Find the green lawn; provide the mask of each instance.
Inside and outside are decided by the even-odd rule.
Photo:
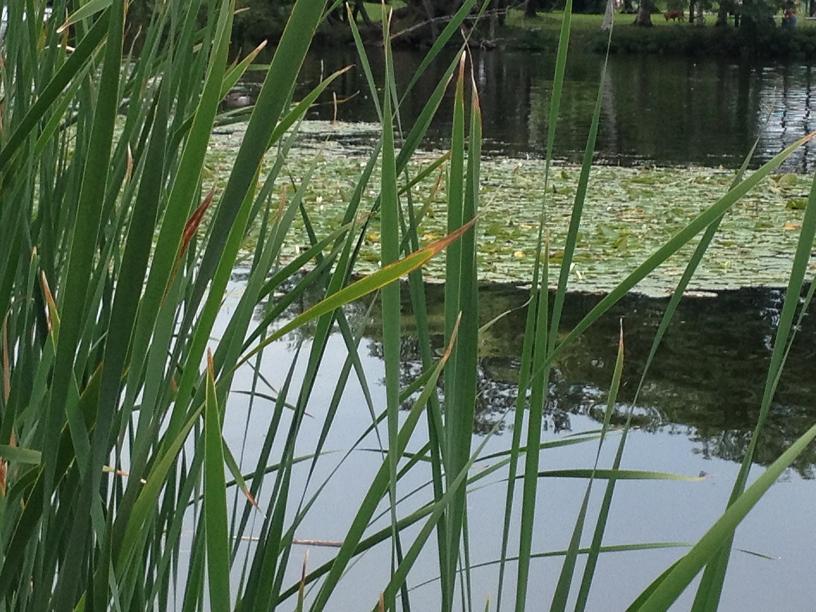
[[[560,30],[564,11],[539,12],[535,18],[525,18],[523,9],[509,9],[505,25],[530,30]],[[572,27],[574,32],[583,31],[589,32],[599,30],[603,19],[603,14],[572,14]],[[664,7],[652,15],[652,22],[655,27],[699,27],[698,25],[685,22],[666,21],[662,14]],[[364,5],[371,22],[381,22],[381,4],[377,2],[365,2]],[[805,12],[803,8],[800,12],[797,27],[810,29],[816,27],[816,22],[805,19]],[[616,17],[616,25],[630,25],[634,20],[634,15],[630,14],[618,13]],[[716,20],[716,12],[706,12],[705,17],[705,26],[713,26]],[[400,0],[393,0],[389,5],[395,9],[401,8],[405,4]],[[781,10],[775,17],[777,24],[781,24],[782,14]]]
[[[523,10],[513,9],[508,12],[506,24],[509,26],[535,30],[540,29],[551,29],[556,30],[560,28],[563,17],[563,11],[541,12],[534,18],[524,18]],[[572,14],[572,25],[573,31],[592,31],[600,28],[603,18],[603,14]],[[662,13],[653,13],[652,18],[653,25],[657,27],[700,27],[696,24],[690,24],[686,22],[668,22],[663,18]],[[811,28],[816,27],[816,21],[811,21],[804,18],[804,11],[800,11],[797,27],[804,28]],[[616,19],[616,25],[628,25],[634,21],[634,15],[618,13]],[[705,26],[713,26],[716,20],[716,13],[708,11],[705,15]],[[781,11],[775,17],[777,24],[781,23],[782,15]]]

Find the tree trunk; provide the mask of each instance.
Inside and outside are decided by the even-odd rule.
[[[507,4],[506,0],[495,0],[494,5],[497,11],[498,24],[501,26],[505,25],[506,14],[507,10]]]
[[[728,27],[728,6],[725,2],[721,2],[718,9],[717,19],[714,26],[721,27]]]
[[[651,19],[651,4],[650,0],[641,0],[635,22],[636,26],[650,27],[653,25]]]
[[[608,0],[606,5],[606,9],[604,15],[601,27],[601,31],[608,31],[612,28],[614,17],[614,9],[613,0]]]
[[[689,24],[693,24],[695,19],[695,0],[689,0],[689,18],[688,20]]]
[[[536,5],[535,0],[526,0],[525,5],[525,11],[524,16],[527,18],[533,18],[537,16],[536,9]]]
[[[743,0],[738,9],[740,16],[740,27],[745,31],[749,33],[749,36],[755,36],[759,26],[765,24],[760,24],[757,20],[758,16],[761,20],[761,11],[757,10],[756,2],[759,0]]]

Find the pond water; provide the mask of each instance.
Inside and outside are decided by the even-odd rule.
[[[628,442],[623,467],[671,471],[704,478],[699,482],[634,482],[618,484],[605,544],[659,541],[695,542],[722,512],[754,426],[783,295],[780,290],[754,288],[683,300],[635,409],[636,427]],[[661,58],[613,57],[605,91],[598,157],[611,164],[737,166],[755,138],[761,139],[757,161],[765,160],[816,125],[810,113],[812,70],[810,66],[755,66]],[[809,449],[768,494],[740,527],[734,546],[778,558],[770,560],[739,551],[733,554],[722,604],[722,610],[807,610],[816,599],[810,554],[816,542],[811,510],[816,506],[816,449]],[[553,374],[545,417],[544,440],[597,429],[612,375],[620,319],[624,320],[626,362],[617,411],[621,416],[629,405],[667,300],[631,295],[588,331],[558,363]],[[553,56],[547,54],[478,52],[475,62],[485,116],[486,154],[498,157],[540,157],[543,153]],[[508,448],[512,423],[517,361],[521,348],[526,291],[494,284],[480,290],[481,320],[509,311],[481,340],[478,410],[474,425],[474,446],[487,439],[486,453]],[[779,387],[752,475],[756,475],[816,421],[814,363],[816,324],[806,316]],[[380,461],[362,450],[345,460],[298,531],[298,539],[341,540]],[[588,608],[592,610],[620,610],[681,553],[676,549],[602,555]],[[583,149],[598,78],[599,57],[577,53],[570,62],[558,138],[558,156],[573,161]],[[559,479],[540,483],[534,553],[566,548],[586,483]],[[497,559],[501,536],[505,485],[499,475],[469,496],[471,562],[484,563]],[[372,607],[388,576],[388,547],[373,549],[352,568],[330,606],[333,611]],[[253,465],[269,425],[269,411],[236,392],[232,399],[224,436],[234,449],[244,445],[244,466]],[[313,450],[347,352],[341,336],[331,338],[302,433],[302,453]],[[382,350],[377,305],[368,319],[365,304],[351,304],[346,315],[363,330],[359,353],[376,409],[384,406]],[[361,386],[352,377],[339,408],[339,417],[326,448],[347,450],[372,422]],[[279,389],[299,345],[302,362],[311,342],[307,329],[269,346],[260,366],[271,388]],[[376,121],[362,75],[354,70],[339,79],[337,98],[353,97],[338,108],[342,121]],[[415,609],[437,609],[437,586],[418,584],[435,578],[435,551],[429,546],[410,576]],[[529,609],[545,609],[557,580],[561,559],[534,560]],[[542,468],[591,466],[596,445],[588,443],[542,452]],[[341,50],[312,56],[305,68],[304,90],[325,74],[355,61],[351,51]],[[420,370],[408,304],[404,304],[403,379],[408,383]],[[564,310],[563,332],[569,330],[600,298],[586,294],[572,294]],[[495,600],[496,567],[474,571],[474,605],[481,610],[488,595]],[[405,103],[403,119],[409,125],[443,67],[439,63]],[[443,104],[426,147],[444,146],[449,130],[449,104]],[[396,51],[399,80],[405,84],[420,58],[415,53]],[[340,454],[322,459],[308,491],[314,491],[340,460]],[[787,164],[788,172],[811,169],[816,151],[806,148]],[[441,318],[441,287],[427,286],[432,321]],[[308,565],[312,568],[333,556],[334,550],[310,547]],[[241,371],[232,387],[239,392],[251,387],[252,373]],[[423,484],[428,475],[420,472],[407,480],[401,494]],[[600,465],[610,465],[618,438],[607,441]],[[328,103],[314,109],[312,118],[331,119],[334,109]],[[296,549],[290,576],[296,582],[304,552]],[[306,466],[292,485],[298,498],[305,482]],[[231,289],[239,295],[244,275],[236,270]],[[688,609],[694,592],[690,588],[676,609]],[[419,425],[411,449],[421,447],[424,427]],[[306,363],[300,363],[292,385],[296,389]],[[420,501],[410,498],[401,513],[416,507]],[[376,449],[376,439],[371,435],[362,446]],[[381,70],[376,53],[371,53],[375,74]],[[512,587],[505,592],[508,606],[512,601]],[[507,585],[515,584],[512,564]]]
[[[635,428],[628,441],[623,466],[705,476],[700,482],[622,482],[617,490],[605,541],[606,545],[658,541],[694,542],[723,509],[754,425],[782,298],[779,291],[748,290],[683,301],[658,355],[635,412]],[[739,548],[776,557],[771,560],[743,552],[733,553],[722,610],[806,610],[813,602],[811,551],[816,542],[812,521],[816,492],[813,480],[816,449],[810,449],[781,479],[745,521],[734,543]],[[598,429],[612,374],[620,319],[625,329],[626,361],[615,421],[619,423],[632,397],[666,300],[631,295],[593,326],[555,366],[544,421],[544,441]],[[474,427],[474,447],[487,439],[484,454],[507,449],[511,437],[517,361],[521,345],[526,291],[507,286],[489,286],[479,292],[482,322],[509,310],[513,311],[484,333],[479,364],[479,398]],[[754,476],[814,422],[814,321],[807,317],[792,351],[767,426]],[[377,448],[376,438],[369,434],[359,450],[345,460],[296,534],[298,538],[340,541],[378,465],[369,451]],[[590,610],[621,610],[680,553],[675,549],[602,555],[590,602]],[[542,480],[534,552],[565,549],[583,493],[584,481]],[[498,473],[470,495],[471,562],[495,561],[501,540],[505,486]],[[346,577],[346,585],[332,601],[331,610],[359,609],[375,601],[387,578],[389,549],[383,545],[365,555]],[[382,347],[377,304],[367,318],[368,303],[354,303],[345,310],[351,325],[363,330],[358,351],[377,411],[384,406]],[[319,433],[347,352],[342,338],[336,333],[331,339],[303,429],[298,454],[308,455]],[[262,444],[271,414],[262,401],[250,412],[246,396],[234,394],[224,435],[234,450],[241,447],[246,434],[245,463],[251,466]],[[361,387],[352,375],[326,448],[340,451],[350,448],[372,422]],[[301,345],[303,363],[311,341],[308,328],[269,346],[260,365],[273,393],[281,385],[296,348]],[[594,442],[542,451],[542,469],[590,467],[594,456]],[[561,567],[558,558],[533,561],[534,580],[529,602],[548,601]],[[421,371],[408,302],[403,301],[403,380],[407,383]],[[598,297],[576,294],[568,297],[562,331],[566,331],[597,302]],[[496,597],[496,567],[474,571],[474,598]],[[412,587],[436,577],[432,547],[410,576]],[[436,609],[438,590],[432,583],[411,593],[416,609]],[[342,453],[322,459],[309,490],[313,493],[339,462]],[[430,321],[442,320],[442,288],[427,285]],[[430,471],[421,469],[399,486],[403,495],[425,483]],[[308,554],[309,568],[330,559],[334,550],[311,547]],[[618,439],[614,435],[607,441],[600,465],[610,465]],[[232,387],[237,391],[250,389],[252,374],[244,371]],[[290,580],[296,582],[304,551],[296,547]],[[308,470],[297,468],[293,488],[298,498]],[[408,450],[418,450],[426,434],[421,423]],[[236,274],[232,284],[236,296],[242,290],[242,274]],[[401,507],[401,515],[418,506],[411,497]],[[693,593],[687,593],[678,609],[688,609]],[[300,362],[293,381],[295,388],[305,366]],[[596,508],[604,486],[598,486],[593,500]],[[291,316],[309,304],[303,302],[290,310]],[[441,329],[432,338],[441,349]],[[506,605],[512,605],[512,587],[506,595]]]
[[[611,57],[603,95],[602,118],[597,148],[599,159],[611,164],[702,165],[738,167],[757,137],[759,141],[755,163],[766,161],[796,139],[816,128],[816,67],[811,65],[738,63],[725,59],[703,61],[688,58],[628,55]],[[554,53],[515,51],[474,51],[474,65],[484,116],[485,153],[518,157],[544,155],[554,60]],[[562,100],[556,152],[559,157],[578,161],[583,151],[597,93],[602,57],[573,47],[568,61],[567,78]],[[337,115],[340,120],[373,122],[377,120],[362,70],[354,69],[341,76],[332,87],[341,103]],[[345,66],[357,65],[355,50],[340,48],[310,56],[303,69],[301,86],[303,93],[314,86],[326,75]],[[416,84],[415,93],[405,100],[401,109],[405,125],[410,125],[447,67],[447,61],[436,61]],[[398,48],[394,52],[398,87],[407,85],[423,56],[419,52]],[[446,143],[449,137],[452,104],[443,103],[429,136],[429,145]],[[789,171],[806,171],[816,163],[816,144],[811,144],[793,157],[786,166]],[[335,111],[330,101],[314,108],[312,118],[331,119]],[[376,79],[382,79],[381,53],[371,50],[369,59]]]

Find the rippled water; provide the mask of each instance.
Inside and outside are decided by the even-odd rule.
[[[756,139],[760,138],[755,163],[767,160],[788,144],[816,128],[815,73],[814,66],[788,64],[758,65],[721,59],[701,61],[691,58],[612,56],[603,92],[602,120],[598,142],[598,158],[612,164],[706,165],[738,167]],[[514,156],[544,156],[554,54],[511,51],[475,51],[474,66],[484,112],[485,153]],[[601,56],[573,49],[569,60],[555,151],[559,157],[577,160],[583,152],[599,81]],[[349,99],[338,107],[338,118],[347,121],[377,121],[362,70],[355,69],[340,77],[333,88],[339,100]],[[357,62],[354,50],[342,48],[310,56],[303,70],[302,92],[317,84],[321,76]],[[434,63],[402,104],[402,120],[410,126],[445,69],[446,62]],[[398,49],[394,53],[398,86],[406,86],[423,56],[418,52]],[[452,104],[443,104],[429,135],[430,144],[442,144],[448,139]],[[785,167],[790,171],[807,171],[816,163],[816,143],[795,154]],[[325,119],[334,116],[331,96],[324,96],[324,103],[314,109],[311,116]],[[379,54],[372,51],[370,59],[375,77],[379,78],[383,70]],[[248,81],[244,86],[252,93],[256,87]]]

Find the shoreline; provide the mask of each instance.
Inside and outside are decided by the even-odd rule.
[[[653,27],[641,27],[633,24],[634,14],[618,13],[615,18],[615,27],[609,54],[702,58],[730,58],[741,61],[797,61],[801,63],[816,63],[816,21],[801,17],[796,29],[783,29],[778,24],[773,27],[752,32],[731,26],[719,27],[714,25],[716,15],[707,13],[705,25],[665,22],[662,13],[653,13]],[[471,46],[496,51],[553,51],[557,48],[562,16],[560,11],[544,12],[533,18],[525,18],[519,9],[508,12],[504,25],[496,26],[492,37],[486,32],[476,32]],[[573,14],[569,46],[574,48],[583,46],[598,54],[605,53],[608,33],[600,29],[602,14]],[[353,38],[348,28],[333,27],[320,29],[315,39],[315,50],[354,46]],[[359,26],[366,45],[379,46],[381,34],[377,23],[367,27]],[[430,47],[430,41],[395,38],[394,45],[420,49]],[[252,47],[263,38],[256,35],[245,38],[237,32],[233,42],[240,47]],[[276,45],[279,34],[272,29],[265,37],[271,46]]]

